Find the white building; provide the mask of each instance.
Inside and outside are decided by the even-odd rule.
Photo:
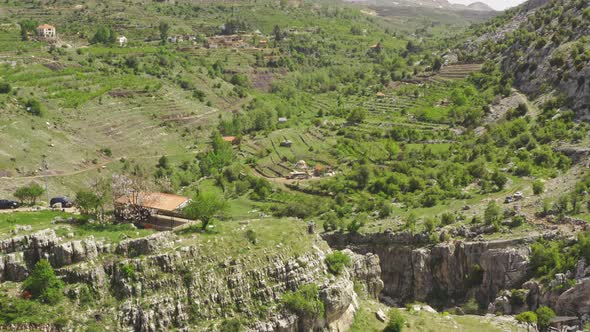
[[[128,41],[128,39],[124,36],[119,36],[117,40],[118,40],[119,46],[122,47],[126,45]]]
[[[56,29],[54,26],[46,24],[42,24],[44,25],[39,25],[36,30],[37,32],[38,37],[45,38],[55,38],[56,36]]]

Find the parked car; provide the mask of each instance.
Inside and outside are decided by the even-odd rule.
[[[0,209],[15,209],[19,207],[20,207],[20,203],[16,201],[8,200],[3,200],[0,200]]]
[[[61,204],[62,209],[63,208],[67,208],[75,206],[74,205],[74,203],[70,198],[66,197],[55,197],[50,200],[50,205],[51,207],[55,207],[57,204]]]

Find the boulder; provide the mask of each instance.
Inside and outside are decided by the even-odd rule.
[[[160,232],[146,237],[135,239],[128,239],[120,242],[115,251],[116,254],[123,255],[129,257],[134,257],[153,254],[166,247],[171,247],[173,243],[175,236],[172,232]]]
[[[590,314],[590,278],[585,278],[580,280],[571,288],[562,293],[558,298],[555,307],[555,311],[559,314],[568,315],[574,312],[578,314]]]

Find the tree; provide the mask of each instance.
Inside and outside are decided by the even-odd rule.
[[[401,332],[403,329],[405,325],[405,319],[398,308],[391,308],[388,314],[389,318],[388,322],[384,330],[382,331],[387,332]]]
[[[320,318],[324,316],[324,305],[319,296],[319,287],[314,284],[308,284],[300,287],[297,291],[285,293],[282,297],[282,302],[285,307],[299,316],[304,319]]]
[[[45,108],[38,100],[34,99],[30,99],[25,102],[25,105],[27,112],[33,115],[38,116],[43,116],[45,112]]]
[[[277,25],[275,25],[273,29],[273,34],[275,37],[275,41],[279,42],[280,41],[283,39],[283,35],[279,26]]]
[[[537,320],[537,325],[539,329],[539,330],[544,331],[548,329],[551,319],[556,316],[555,312],[550,308],[545,306],[541,306],[536,310]]]
[[[334,251],[334,252],[326,256],[325,261],[330,272],[335,275],[339,275],[343,271],[345,267],[350,267],[352,263],[350,256],[340,251]]]
[[[23,20],[19,21],[21,38],[23,41],[27,41],[29,33],[34,33],[35,30],[38,25],[36,21],[28,19]]]
[[[199,192],[188,204],[183,210],[183,214],[188,218],[195,220],[201,220],[202,224],[202,230],[206,230],[213,217],[224,211],[227,207],[227,203],[224,197],[214,192],[207,191],[205,192]]]
[[[98,209],[101,204],[101,198],[99,197],[93,192],[89,190],[79,190],[76,194],[76,204],[80,210],[82,215],[97,214]]]
[[[508,178],[502,173],[497,171],[492,174],[492,180],[494,183],[498,188],[498,190],[502,190],[507,182],[508,180]]]
[[[527,327],[527,332],[530,331],[530,327],[536,325],[537,323],[537,316],[534,312],[530,311],[526,311],[519,314],[515,317],[516,320],[520,322],[525,324]]]
[[[31,205],[36,204],[36,200],[45,192],[43,188],[39,185],[35,183],[31,183],[31,184],[18,188],[13,195],[23,203],[27,203]]]
[[[158,29],[159,29],[160,37],[162,43],[166,43],[167,39],[169,34],[170,26],[168,23],[164,22],[160,22]]]
[[[11,92],[12,88],[10,84],[5,82],[0,82],[0,94],[6,94]]]
[[[532,187],[534,195],[539,195],[543,193],[544,191],[544,184],[542,180],[537,179],[532,183]]]
[[[23,289],[31,293],[32,298],[48,304],[56,304],[64,297],[62,292],[64,285],[62,281],[56,277],[55,273],[48,261],[43,259],[38,262],[37,263],[32,273],[23,283]]]
[[[360,108],[356,108],[352,110],[347,119],[348,122],[352,124],[356,124],[361,123],[363,122],[366,116],[366,112],[364,109]]]
[[[485,212],[484,213],[484,220],[486,225],[490,225],[495,224],[499,221],[501,213],[500,208],[495,201],[491,201],[486,208]]]
[[[115,31],[110,27],[104,26],[100,26],[91,40],[91,43],[95,44],[99,44],[99,43],[107,45],[112,44],[114,43],[117,37],[117,35]]]

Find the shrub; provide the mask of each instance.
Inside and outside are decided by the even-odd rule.
[[[485,212],[484,213],[484,221],[486,225],[490,225],[495,224],[499,221],[501,213],[500,208],[495,201],[491,201],[486,208]]]
[[[249,229],[245,232],[245,236],[248,241],[252,244],[256,245],[258,241],[256,232],[254,230],[250,229]]]
[[[219,330],[225,332],[238,332],[243,331],[242,324],[239,320],[235,319],[228,319],[223,321],[220,325]]]
[[[545,306],[540,306],[536,311],[538,328],[541,330],[546,330],[549,326],[550,320],[556,316],[555,312],[550,308]]]
[[[30,99],[25,102],[25,105],[27,112],[35,116],[43,116],[45,112],[45,108],[38,100],[34,99]]]
[[[510,303],[514,306],[520,306],[524,304],[525,304],[526,298],[526,291],[521,289],[516,289],[511,291]]]
[[[324,317],[324,304],[319,298],[319,287],[314,284],[308,284],[300,287],[297,291],[285,293],[282,297],[282,302],[286,309],[296,314],[302,318]]]
[[[1,94],[5,94],[10,93],[12,88],[11,87],[9,83],[4,82],[0,82],[0,92]]]
[[[334,252],[326,256],[325,261],[327,265],[330,272],[335,275],[339,275],[343,271],[345,267],[350,267],[352,262],[351,263],[351,258],[347,255],[340,251],[334,251]]]
[[[516,320],[527,325],[527,326],[530,325],[537,324],[538,319],[536,313],[535,313],[531,311],[527,311],[519,314],[515,317]]]
[[[121,267],[121,272],[124,277],[130,280],[134,278],[135,276],[135,268],[132,264],[128,263]]]
[[[389,310],[388,316],[389,320],[384,330],[382,331],[387,332],[402,332],[405,325],[405,319],[402,314],[400,310],[396,308],[393,308]]]
[[[462,309],[465,314],[472,314],[474,315],[479,313],[479,306],[475,299],[472,296],[464,305],[463,303]]]
[[[347,231],[351,233],[358,233],[358,232],[362,226],[363,227],[365,223],[365,220],[357,217],[358,218],[355,218],[348,223],[346,227]]]
[[[511,227],[518,227],[522,225],[526,222],[526,220],[525,216],[521,215],[516,215],[518,216],[514,216],[512,219]]]
[[[48,261],[43,259],[38,262],[30,276],[23,282],[23,290],[30,292],[33,299],[36,299],[43,303],[52,304],[56,304],[64,297],[62,292],[64,285],[62,281],[56,277],[55,273]]]
[[[442,214],[441,219],[441,223],[444,225],[449,225],[455,222],[456,219],[453,213],[447,212],[446,212]]]
[[[537,179],[532,183],[532,187],[534,195],[539,195],[543,193],[544,191],[544,184],[542,180]]]
[[[26,202],[32,205],[36,204],[36,201],[45,191],[41,186],[35,183],[30,184],[19,188],[15,191],[14,196],[22,202],[24,203]]]

